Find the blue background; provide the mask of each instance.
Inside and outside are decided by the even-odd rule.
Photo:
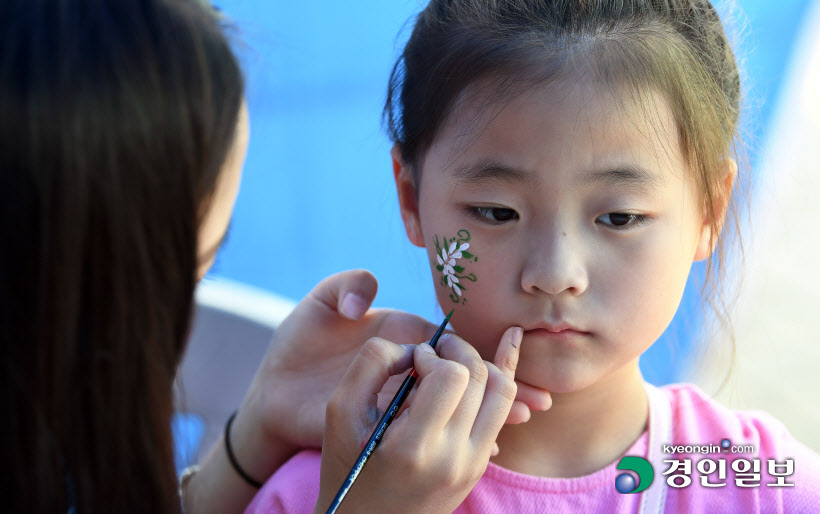
[[[237,47],[244,63],[252,128],[248,157],[230,234],[210,275],[241,281],[298,300],[325,276],[345,269],[367,268],[380,280],[380,290],[374,305],[406,310],[435,321],[443,318],[436,302],[425,252],[406,241],[397,205],[389,154],[390,144],[381,126],[381,114],[389,72],[412,26],[412,16],[422,8],[425,2],[397,0],[303,3],[276,1],[221,0],[216,3],[236,25]],[[752,166],[765,137],[795,37],[811,0],[780,1],[742,0],[732,9],[722,8],[744,72],[746,140]],[[645,378],[658,385],[686,377],[686,364],[698,322],[699,291],[704,267],[695,265],[679,313],[662,338],[641,358]]]

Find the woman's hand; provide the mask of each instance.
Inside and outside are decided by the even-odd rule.
[[[391,309],[368,309],[376,295],[378,285],[374,276],[365,270],[352,270],[332,275],[321,282],[304,298],[277,329],[232,427],[232,443],[246,448],[236,448],[239,462],[257,479],[264,480],[289,457],[301,448],[321,448],[327,402],[364,342],[373,337],[380,337],[398,344],[417,344],[431,338],[438,327],[417,316]],[[549,393],[527,386],[520,388],[521,400],[514,403],[508,422],[519,423],[530,418],[530,407],[543,411],[550,407]],[[386,407],[404,378],[398,375],[388,382],[379,399],[380,407]],[[254,458],[275,457],[275,461],[253,463]],[[405,402],[408,406],[414,402],[413,395]]]
[[[354,270],[333,275],[319,283],[296,307],[277,329],[232,425],[230,436],[232,448],[239,464],[254,480],[265,481],[300,448],[321,447],[327,401],[365,340],[379,334],[399,342],[417,343],[431,337],[437,328],[421,318],[395,310],[368,309],[377,292],[377,281],[368,271]],[[185,511],[193,514],[242,512],[257,491],[238,476],[229,463],[224,442],[220,438],[201,462],[199,472],[190,479],[184,492]]]
[[[432,337],[437,327],[417,316],[394,310],[369,308],[376,294],[378,285],[372,274],[362,269],[334,274],[321,282],[303,299],[277,329],[231,428],[231,443],[238,461],[245,471],[256,480],[265,481],[290,457],[301,448],[321,448],[328,399],[366,340],[377,336],[402,344],[415,345]],[[223,440],[218,440],[201,464],[201,470],[188,483],[185,494],[188,512],[199,514],[209,512],[229,513],[242,511],[256,491],[242,480],[231,467],[226,455]],[[530,418],[530,409],[545,410],[550,406],[549,393],[522,384],[519,390],[520,401],[514,403],[508,422],[518,423]],[[379,399],[382,407],[386,406],[402,381],[401,375],[389,380]],[[404,405],[413,404],[414,392]]]
[[[376,295],[378,284],[372,274],[363,270],[353,270],[332,275],[321,282],[303,299],[277,329],[241,406],[231,434],[234,446],[241,444],[249,448],[245,455],[237,455],[239,462],[263,481],[291,455],[300,449],[321,447],[327,402],[347,368],[366,340],[377,335],[402,343],[416,344],[432,337],[437,327],[417,316],[394,310],[382,309],[368,309]],[[277,462],[253,464],[253,459],[283,455]]]
[[[510,411],[518,391],[514,379],[522,335],[522,328],[514,327],[507,330],[501,340],[495,360],[499,366],[483,360],[471,345],[451,334],[443,336],[439,343],[440,358],[426,345],[418,345],[413,354],[414,366],[419,375],[418,387],[412,404],[397,416],[344,500],[340,512],[451,512],[460,504],[483,474],[491,456],[498,450],[494,442]],[[328,404],[322,460],[320,493],[315,512],[325,512],[382,414],[375,399],[389,377],[407,369],[412,363],[403,347],[376,337],[368,341],[354,360]]]

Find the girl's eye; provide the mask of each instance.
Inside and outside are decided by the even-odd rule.
[[[518,213],[511,209],[492,207],[468,207],[467,211],[470,216],[482,222],[493,224],[501,224],[518,218]]]
[[[647,215],[624,213],[608,213],[601,216],[595,221],[599,221],[605,225],[618,229],[625,229],[640,224],[647,222]]]

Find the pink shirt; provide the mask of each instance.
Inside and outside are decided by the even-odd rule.
[[[664,512],[754,513],[820,512],[820,456],[792,438],[780,422],[763,412],[731,411],[705,396],[695,385],[670,385],[660,389],[671,407],[672,441],[663,441],[662,459],[681,461],[680,468],[670,471],[673,464],[665,462],[660,470],[655,466],[653,487],[665,488]],[[526,475],[505,469],[491,462],[473,490],[455,512],[460,513],[540,513],[547,512],[638,513],[642,494],[620,494],[615,487],[615,478],[624,471],[616,469],[618,461],[590,475],[574,478],[548,478]],[[320,452],[304,451],[295,456],[276,472],[252,501],[245,513],[312,513],[319,492]],[[647,457],[648,437],[645,431],[625,454]],[[718,447],[723,439],[730,439],[732,449],[750,444],[755,450],[750,453],[723,453]],[[699,445],[706,448],[681,448],[689,454],[671,453],[670,446]],[[793,473],[778,479],[776,475],[790,471],[783,464],[786,459],[793,459]],[[679,485],[688,481],[692,481],[685,487],[669,486],[668,479]],[[776,459],[778,466],[770,470],[769,459]],[[721,487],[703,486],[702,481],[711,484],[726,483]],[[794,487],[769,486],[779,481]],[[738,481],[751,487],[738,486]]]

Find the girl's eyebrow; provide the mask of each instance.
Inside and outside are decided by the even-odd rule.
[[[579,182],[586,186],[598,184],[602,184],[617,187],[621,187],[634,188],[646,191],[659,189],[663,184],[663,178],[659,175],[639,166],[631,164],[626,164],[622,165],[618,165],[612,168],[598,171],[594,171],[581,176]]]
[[[461,182],[472,184],[512,183],[519,182],[531,187],[536,187],[539,182],[538,175],[533,172],[512,167],[491,159],[484,159],[454,168],[453,175]],[[616,187],[623,187],[648,191],[660,188],[663,184],[663,178],[657,174],[634,164],[620,164],[611,168],[587,173],[581,176],[578,182],[585,186],[600,184]]]
[[[519,182],[534,187],[538,184],[539,180],[536,174],[530,171],[520,169],[511,167],[497,161],[490,159],[484,159],[468,164],[457,167],[453,170],[453,175],[457,178],[459,182],[464,182],[472,184],[507,183]]]

